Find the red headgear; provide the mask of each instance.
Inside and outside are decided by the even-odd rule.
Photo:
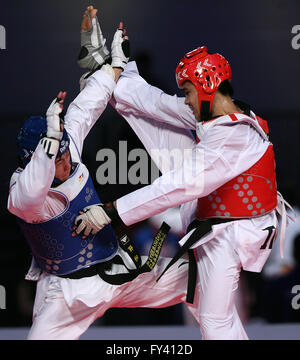
[[[208,115],[211,111],[214,98],[220,84],[225,80],[233,78],[230,65],[224,57],[217,53],[213,54],[209,54],[205,45],[186,54],[179,64],[176,69],[176,78],[179,89],[183,87],[184,82],[191,81],[196,88],[198,94],[201,117],[201,121],[207,120]]]

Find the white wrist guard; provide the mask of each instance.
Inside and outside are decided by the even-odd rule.
[[[115,73],[111,65],[107,64],[106,64],[102,66],[101,70],[103,71],[114,80],[115,80]]]
[[[50,105],[48,109],[46,114],[47,122],[47,137],[55,139],[60,140],[62,139],[63,133],[60,129],[60,118],[59,114],[63,111],[60,105],[57,101],[57,98],[55,98]]]
[[[45,137],[40,140],[41,145],[42,145],[44,150],[49,158],[52,159],[53,155],[55,158],[57,154],[59,149],[59,144],[60,144],[59,140],[58,140],[51,138]]]
[[[88,77],[92,75],[95,72],[91,71],[93,72],[88,72],[83,74],[80,79],[79,81],[80,87],[80,91],[81,91],[85,88]],[[106,64],[102,66],[101,69],[103,71],[114,80],[115,80],[115,73],[113,69],[110,64]]]
[[[115,34],[113,40],[111,50],[112,57],[112,61],[111,66],[114,67],[118,67],[124,69],[129,60],[129,55],[130,51],[129,44],[129,40],[124,40],[123,37],[123,30],[118,29]]]

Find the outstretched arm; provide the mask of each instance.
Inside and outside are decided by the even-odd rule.
[[[125,35],[126,31],[121,22],[113,38],[112,46],[111,57],[106,47],[106,41],[102,34],[99,22],[96,15],[98,10],[89,5],[83,16],[81,27],[82,45],[78,61],[80,66],[90,71],[81,78],[81,86],[82,90],[69,107],[65,119],[65,123],[66,129],[73,139],[79,153],[81,154],[84,140],[90,130],[106,108],[107,104],[111,97],[115,84],[129,59],[129,52],[128,37]],[[111,65],[108,64],[111,59]]]
[[[184,98],[168,95],[161,90],[147,83],[139,74],[135,62],[130,62],[121,76],[114,91],[114,103],[111,103],[119,113],[122,116],[128,121],[131,115],[145,117],[176,127],[195,130],[196,126],[196,121],[193,113],[188,106],[184,104]]]
[[[263,156],[269,145],[267,140],[262,141],[260,134],[248,124],[234,124],[230,126],[226,125],[214,127],[201,141],[194,149],[183,150],[181,154],[183,158],[182,166],[178,168],[165,173],[151,184],[126,195],[118,199],[115,204],[118,216],[127,226],[146,219],[170,208],[196,200],[209,194],[244,171],[248,169]],[[109,223],[112,218],[105,208],[97,206],[90,209],[82,218],[78,217],[81,221],[79,230],[75,225],[75,231],[78,232],[88,225],[90,229],[99,229]],[[108,215],[109,219],[103,217],[103,211]],[[99,223],[95,224],[95,217]]]

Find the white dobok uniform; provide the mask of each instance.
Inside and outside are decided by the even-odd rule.
[[[226,183],[251,167],[264,155],[270,143],[255,119],[255,114],[251,113],[251,118],[242,114],[234,114],[242,121],[233,122],[229,116],[222,116],[215,120],[204,124],[197,123],[193,114],[182,98],[168,95],[159,89],[148,84],[139,74],[134,62],[129,62],[114,91],[114,107],[124,117],[140,139],[162,172],[162,176],[158,178],[150,185],[133,192],[117,200],[118,213],[125,224],[129,225],[145,219],[169,208],[181,205],[181,214],[184,231],[194,218],[197,205],[197,198],[207,196]],[[276,212],[275,210],[261,216],[214,225],[212,231],[198,241],[193,247],[197,255],[198,281],[200,280],[198,314],[203,339],[248,339],[235,308],[234,297],[237,288],[241,268],[249,271],[260,272],[270,253],[270,249],[260,249],[266,238],[266,231],[261,231],[268,226],[278,227]],[[167,150],[191,150],[175,161],[169,159]],[[190,130],[195,130],[201,141],[197,144]],[[192,230],[180,241],[181,246],[194,230]],[[160,150],[160,159],[156,150]]]
[[[187,265],[175,267],[153,288],[155,281],[163,270],[170,259],[161,257],[153,271],[139,275],[135,280],[121,285],[112,285],[105,282],[97,275],[80,279],[65,279],[42,271],[33,263],[26,277],[30,280],[38,280],[37,289],[33,312],[33,323],[27,339],[78,339],[88,328],[93,321],[103,315],[108,308],[115,307],[148,307],[157,308],[169,306],[185,301],[187,277]],[[24,170],[19,169],[12,175],[8,203],[9,211],[29,223],[40,223],[51,219],[62,213],[66,209],[66,204],[59,195],[49,191],[55,174],[55,158],[50,159],[39,143],[30,162]],[[103,71],[99,70],[89,77],[84,89],[69,106],[65,119],[65,127],[71,139],[70,151],[73,162],[82,165],[84,177],[88,177],[88,173],[80,159],[84,140],[88,133],[107,105],[115,86],[115,82]],[[111,274],[123,273],[127,270],[121,265],[113,265]],[[64,189],[71,194],[76,192],[76,185],[74,181],[70,189]],[[124,254],[120,253],[129,267],[134,268]],[[196,305],[193,305],[192,311],[197,316]]]

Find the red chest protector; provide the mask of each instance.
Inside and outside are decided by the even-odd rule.
[[[209,195],[198,199],[197,213],[196,215],[198,219],[202,219],[215,217],[220,218],[246,218],[259,216],[267,213],[275,209],[277,205],[277,191],[274,154],[273,150],[273,146],[271,143],[263,156],[249,169],[228,182]],[[261,118],[257,117],[256,121],[258,122],[260,128],[268,135],[268,129],[267,122]],[[231,120],[236,121],[240,120],[234,114],[230,114]]]

